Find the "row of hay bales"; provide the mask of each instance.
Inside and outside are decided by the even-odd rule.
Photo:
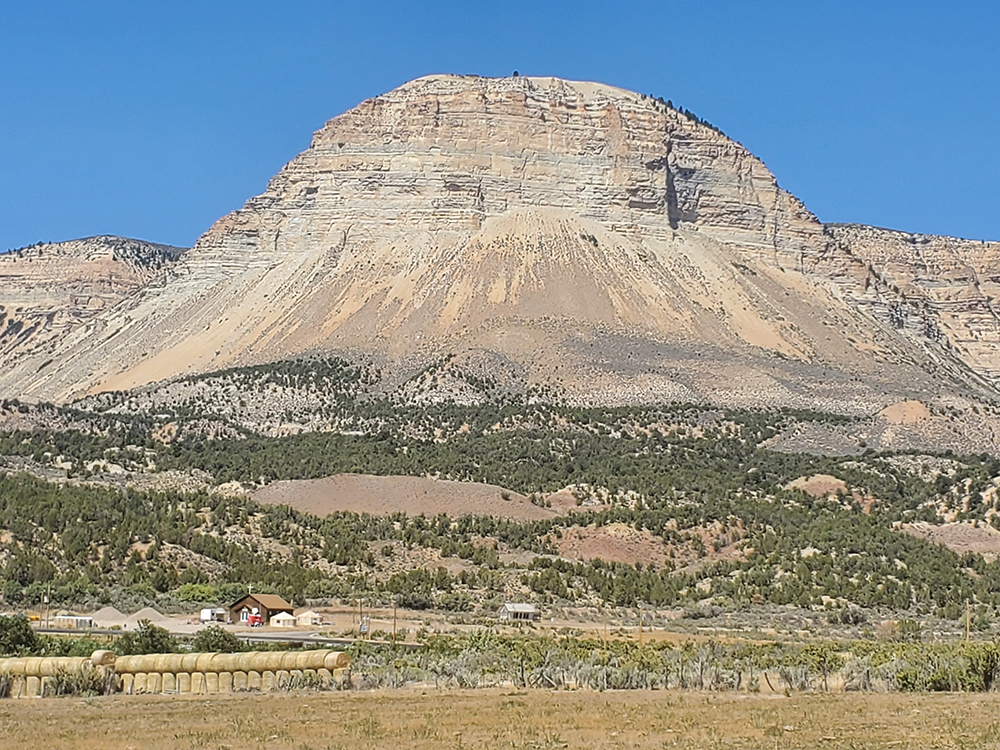
[[[0,673],[9,680],[10,697],[35,697],[53,694],[52,687],[59,676],[84,674],[96,670],[103,676],[112,671],[117,677],[121,691],[127,693],[179,693],[214,694],[248,690],[266,691],[286,687],[321,687],[343,684],[349,678],[350,658],[345,652],[329,650],[282,652],[155,654],[116,657],[112,651],[98,650],[91,657],[25,658],[0,659]]]

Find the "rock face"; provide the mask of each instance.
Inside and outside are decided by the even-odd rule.
[[[0,360],[6,368],[26,360],[41,371],[59,357],[61,341],[76,332],[92,333],[105,324],[100,316],[165,275],[166,271],[183,253],[185,249],[117,237],[100,236],[67,242],[39,244],[0,255]]]
[[[914,341],[938,345],[951,352],[973,370],[995,385],[1000,383],[1000,242],[971,241],[947,237],[923,235],[857,225],[828,225],[827,230],[839,250],[847,252],[863,265],[863,275],[844,279],[829,268],[830,277],[842,285],[844,293],[851,302]]]
[[[82,327],[69,331],[44,352],[24,349],[5,355],[0,395],[62,400],[101,390],[130,388],[170,377],[324,351],[373,357],[391,377],[402,378],[446,352],[482,361],[482,353],[525,366],[529,382],[552,384],[579,401],[624,402],[702,398],[742,406],[790,405],[869,414],[903,397],[932,398],[944,392],[972,399],[993,398],[998,356],[982,266],[996,256],[962,251],[980,289],[976,321],[926,273],[911,270],[904,240],[885,248],[875,230],[822,226],[745,148],[656,100],[607,86],[554,79],[433,76],[411,82],[333,119],[315,134],[311,147],[281,170],[264,193],[216,223],[182,259]],[[913,292],[905,303],[931,320],[941,334],[927,335],[909,311],[902,327],[886,295],[911,271]],[[58,360],[59,367],[40,367],[46,358]],[[946,258],[950,241],[937,240]]]

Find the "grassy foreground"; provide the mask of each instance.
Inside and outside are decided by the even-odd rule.
[[[365,747],[426,748],[763,748],[767,750],[801,748],[1000,748],[1000,694],[812,694],[787,697],[664,691],[591,692],[482,690],[470,691],[403,691],[229,696],[214,698],[148,696],[4,701],[0,706],[0,748],[30,747],[121,750],[267,747],[271,750],[318,750]]]

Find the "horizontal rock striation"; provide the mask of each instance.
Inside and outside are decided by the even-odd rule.
[[[127,389],[167,378],[319,352],[365,354],[398,380],[448,353],[489,352],[526,370],[525,383],[552,383],[579,403],[707,399],[738,406],[797,406],[868,414],[904,397],[932,398],[944,391],[970,398],[992,398],[996,364],[987,333],[976,348],[972,332],[988,330],[988,321],[962,323],[941,318],[946,300],[927,291],[926,314],[944,333],[942,338],[919,336],[910,317],[902,327],[871,285],[898,254],[883,256],[856,230],[825,227],[744,147],[660,101],[612,87],[554,79],[429,76],[367,101],[324,125],[307,150],[287,164],[261,194],[219,221],[180,260],[172,261],[47,346],[6,355],[0,395],[65,400],[102,390]],[[984,258],[968,256],[982,291]]]
[[[827,230],[839,249],[845,251],[862,264],[864,273],[861,278],[834,277],[842,284],[844,293],[852,303],[915,341],[945,348],[973,370],[995,384],[1000,383],[1000,242],[973,241],[947,237],[915,234],[866,226],[828,225]]]
[[[58,243],[41,243],[0,255],[0,360],[13,369],[18,360],[31,359],[37,367],[56,359],[63,338],[98,321],[100,315],[154,283],[163,279],[167,269],[177,261],[184,249],[113,236],[99,236]]]

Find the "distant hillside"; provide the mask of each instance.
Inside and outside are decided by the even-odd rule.
[[[257,198],[219,221],[186,253],[165,249],[123,254],[63,253],[58,273],[27,274],[55,252],[39,248],[0,264],[22,290],[3,303],[11,332],[0,354],[0,397],[65,401],[90,393],[130,389],[171,378],[322,353],[378,368],[386,387],[405,383],[444,359],[483,382],[503,382],[507,393],[541,388],[575,404],[624,404],[699,401],[744,408],[795,407],[868,417],[907,398],[940,410],[979,411],[998,399],[1000,324],[994,304],[999,245],[911,235],[861,227],[824,226],[748,151],[713,128],[657,99],[598,84],[549,79],[431,76],[369,100],[328,122]]]

